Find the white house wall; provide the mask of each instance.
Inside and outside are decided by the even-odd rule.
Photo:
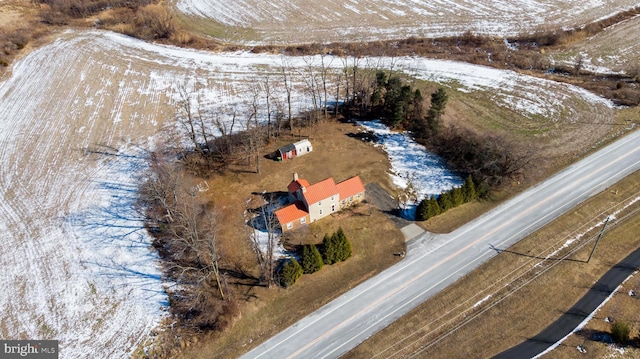
[[[308,207],[309,209],[309,215],[311,222],[321,219],[339,210],[340,208],[338,195],[334,195],[312,204]]]

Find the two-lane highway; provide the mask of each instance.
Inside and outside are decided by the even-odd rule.
[[[510,246],[540,228],[586,199],[600,192],[626,176],[640,169],[640,130],[634,132],[571,166],[543,182],[508,201],[474,221],[447,235],[436,235],[425,233],[409,243],[407,257],[402,261],[356,287],[247,353],[243,358],[335,358],[346,352],[481,264],[496,254],[491,245],[501,248]]]

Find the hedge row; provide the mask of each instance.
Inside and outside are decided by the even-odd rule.
[[[437,197],[433,196],[429,196],[422,200],[419,204],[416,211],[416,220],[424,221],[443,213],[450,209],[472,201],[478,198],[478,193],[472,177],[470,174],[464,183],[461,187],[455,187],[448,191],[443,192]]]
[[[302,254],[300,264],[295,258],[291,258],[283,267],[281,273],[283,286],[288,287],[296,283],[299,278],[304,274],[310,274],[319,271],[326,264],[330,265],[347,259],[352,256],[352,246],[341,227],[332,235],[325,234],[322,244],[318,245],[311,244],[303,246]]]

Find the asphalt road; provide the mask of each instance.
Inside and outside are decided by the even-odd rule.
[[[498,253],[490,247],[507,248],[591,196],[596,194],[640,168],[640,130],[634,132],[571,166],[446,236],[425,233],[410,241],[405,259],[351,290],[247,353],[242,358],[335,358],[346,352]]]
[[[557,320],[537,335],[516,346],[509,349],[495,356],[496,359],[524,358],[531,358],[543,352],[572,332],[594,311],[598,308],[611,293],[640,266],[640,249],[637,249],[619,263],[613,267],[600,278],[589,291],[564,314]]]

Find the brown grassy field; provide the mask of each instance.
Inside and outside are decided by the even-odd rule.
[[[432,357],[437,358],[490,357],[537,334],[576,302],[606,270],[637,248],[639,243],[637,235],[640,231],[640,216],[637,203],[616,217],[623,218],[626,213],[635,212],[622,223],[609,227],[591,262],[585,263],[600,228],[597,223],[610,213],[639,195],[640,173],[635,173],[606,191],[587,201],[477,269],[423,304],[411,313],[366,341],[349,354],[346,358],[377,357]],[[627,304],[610,304],[615,309],[603,309],[589,325],[603,331],[602,319],[613,311],[620,313],[637,313],[637,302],[625,299]],[[572,357],[576,355],[574,343],[581,338],[568,340],[564,354],[553,352],[548,357]],[[540,259],[560,249],[553,257],[557,258],[575,248],[575,252],[562,261],[547,261]],[[629,314],[629,318],[637,331],[637,316]],[[581,237],[563,250],[566,241]],[[588,345],[597,348],[601,344]],[[606,353],[606,348],[597,353]],[[633,281],[627,285],[633,288]]]

